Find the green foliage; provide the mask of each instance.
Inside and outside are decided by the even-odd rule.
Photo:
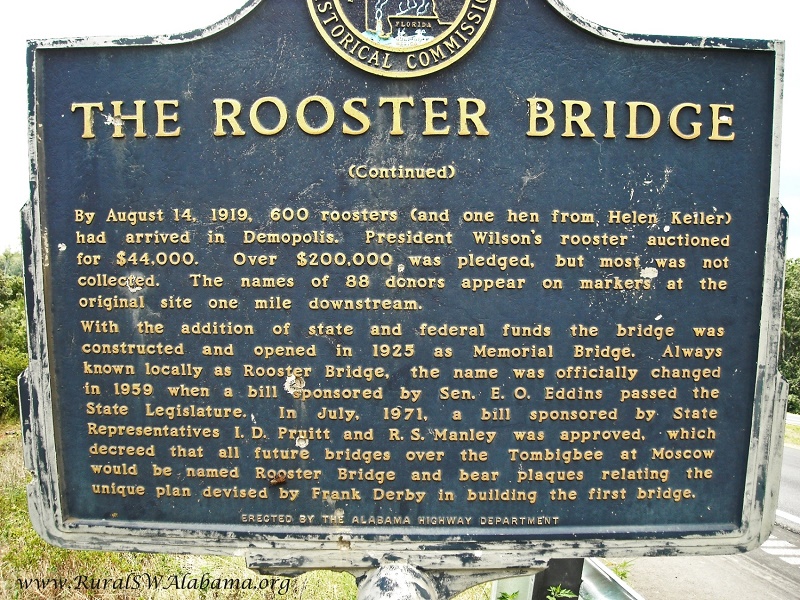
[[[789,394],[788,398],[788,402],[787,411],[792,414],[800,414],[800,397],[793,394]]]
[[[575,593],[570,590],[566,588],[562,588],[560,584],[557,586],[552,586],[548,588],[548,593],[546,597],[547,600],[556,600],[564,598],[576,598],[578,597]]]
[[[14,417],[18,412],[17,376],[26,368],[28,362],[26,328],[25,322],[26,316],[23,294],[24,284],[21,276],[0,273],[0,418]],[[13,256],[7,250],[0,258],[0,264],[4,264],[7,272],[15,270]]]
[[[506,592],[502,592],[497,596],[498,600],[515,600],[519,594],[519,591],[516,591],[510,594]]]
[[[789,383],[789,413],[800,413],[800,259],[789,259],[786,264],[784,299],[784,315],[782,332],[780,370]]]
[[[578,596],[573,592],[566,588],[562,588],[560,584],[557,586],[552,586],[548,588],[548,593],[546,597],[547,600],[557,600],[563,598],[575,598]]]
[[[787,445],[796,447],[800,448],[800,425],[793,425],[786,423],[784,443]]]
[[[18,252],[13,252],[9,249],[6,249],[0,256],[0,274],[7,276],[22,277],[23,273],[23,263],[21,254]]]
[[[34,590],[22,590],[16,585],[18,578],[63,578],[72,581],[79,573],[98,578],[115,578],[124,577],[129,573],[151,572],[181,574],[182,568],[177,558],[169,555],[152,555],[90,551],[74,551],[51,546],[36,534],[29,519],[25,481],[28,476],[23,468],[19,435],[11,435],[19,430],[19,422],[0,422],[0,502],[0,521],[3,525],[0,529],[0,598],[38,598],[53,597],[84,600],[88,597],[108,599],[120,597],[117,592],[105,594],[91,589],[89,597],[85,593],[66,591],[56,597],[55,587],[45,594]]]
[[[617,577],[619,577],[622,581],[626,581],[630,574],[634,561],[632,560],[624,560],[618,563],[608,563],[611,569]]]
[[[18,411],[18,397],[17,378],[22,371],[27,367],[28,361],[27,354],[19,352],[13,349],[0,349],[0,417],[9,417],[17,415]]]
[[[0,421],[0,554],[0,599],[40,600],[44,598],[56,600],[355,600],[357,591],[354,578],[346,573],[314,571],[291,580],[269,576],[261,576],[248,569],[242,557],[194,556],[68,550],[49,545],[36,534],[29,519],[25,483],[31,477],[24,469],[19,432],[20,423]],[[163,579],[161,587],[148,587],[143,580],[140,589],[126,591],[98,584],[90,589],[73,586],[57,590],[54,584],[41,591],[35,587],[23,588],[18,584],[22,580],[61,580],[73,584],[78,576],[106,582],[125,581],[130,574],[149,574]],[[181,579],[184,575],[195,581],[200,581],[204,573],[212,579],[255,580],[254,589],[217,589],[199,586],[195,589],[178,589],[172,578]],[[458,600],[488,600],[487,585],[463,593]],[[265,589],[264,580],[275,584]]]

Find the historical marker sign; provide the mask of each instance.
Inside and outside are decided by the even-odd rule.
[[[779,132],[782,49],[780,43],[630,37],[580,21],[558,1],[263,1],[250,3],[228,22],[196,35],[134,40],[39,42],[30,45],[33,201],[27,211],[32,368],[23,385],[28,464],[40,476],[29,491],[37,528],[51,542],[78,547],[254,551],[274,565],[287,551],[336,550],[303,566],[361,565],[361,550],[417,553],[417,562],[436,562],[439,551],[503,550],[561,556],[608,552],[711,552],[753,546],[772,523],[782,404],[776,368],[783,249],[775,170]]]

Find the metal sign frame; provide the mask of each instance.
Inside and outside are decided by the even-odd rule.
[[[273,573],[297,574],[309,569],[328,568],[363,573],[388,560],[402,560],[430,571],[459,572],[464,580],[475,582],[489,572],[520,573],[544,566],[544,558],[685,554],[708,554],[752,550],[769,537],[777,504],[787,387],[777,372],[781,320],[786,216],[777,198],[784,49],[782,42],[677,38],[628,35],[593,24],[572,13],[561,0],[546,0],[564,18],[593,35],[631,46],[712,49],[719,52],[743,50],[775,53],[776,61],[772,172],[756,390],[741,529],[727,534],[642,536],[633,533],[614,539],[575,538],[567,534],[560,541],[512,540],[484,535],[475,540],[465,535],[446,540],[364,538],[347,525],[312,539],[278,529],[272,533],[249,533],[246,526],[225,528],[173,527],[142,521],[121,526],[111,522],[77,523],[62,518],[58,446],[51,394],[49,316],[48,303],[54,300],[44,292],[44,272],[49,250],[41,219],[43,178],[37,90],[39,59],[51,50],[184,44],[206,38],[233,26],[266,0],[252,0],[233,15],[204,30],[182,35],[159,36],[141,39],[84,39],[35,41],[30,44],[28,58],[30,74],[29,113],[31,202],[23,209],[24,253],[27,258],[26,295],[28,310],[30,367],[20,378],[26,468],[37,475],[28,486],[30,514],[36,530],[48,542],[69,548],[246,555],[251,566]]]

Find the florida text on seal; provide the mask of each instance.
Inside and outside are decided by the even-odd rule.
[[[368,72],[389,77],[415,77],[441,70],[467,53],[483,35],[492,17],[497,0],[308,0],[308,5],[317,28],[329,46],[350,63]]]

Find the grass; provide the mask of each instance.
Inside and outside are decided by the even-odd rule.
[[[787,424],[785,432],[785,444],[791,446],[795,447],[800,448],[800,425],[791,425]]]
[[[268,600],[279,597],[288,600],[353,600],[356,595],[355,579],[348,574],[316,571],[291,580],[258,575],[245,567],[244,559],[225,557],[66,550],[49,545],[36,534],[29,520],[25,487],[28,477],[23,465],[19,423],[0,423],[0,524],[0,598],[56,598],[60,600],[95,599],[135,599],[139,600],[206,599]],[[265,588],[259,590],[213,589],[178,589],[194,585],[199,588],[205,574],[207,580],[226,579],[251,580],[253,586]],[[144,573],[164,577],[160,589],[147,589]],[[48,584],[38,589],[35,584],[25,590],[18,584],[20,580],[49,580]],[[139,576],[139,589],[120,590],[119,583],[127,581],[129,587],[133,587],[130,576]],[[72,589],[57,590],[52,580],[65,580]]]
[[[0,554],[0,599],[119,600],[210,600],[218,599],[259,600],[355,600],[357,592],[355,580],[350,574],[325,571],[313,571],[293,579],[259,575],[245,567],[244,558],[65,550],[46,544],[33,529],[28,515],[25,485],[29,478],[23,464],[19,422],[0,423]],[[235,579],[263,589],[210,589],[208,584],[202,589],[186,589],[194,584],[197,588],[205,576],[207,581]],[[474,587],[458,596],[458,600],[489,600],[491,583]],[[143,573],[164,577],[159,589],[148,589]],[[47,585],[37,589],[35,584],[22,590],[18,580],[48,580]],[[131,577],[138,577],[139,589],[121,590],[118,585],[127,581],[131,588]],[[72,588],[56,589],[53,580],[66,580]],[[178,582],[185,582],[179,590]]]
[[[627,559],[619,562],[609,561],[605,561],[606,564],[614,573],[618,577],[623,581],[627,581],[636,560],[627,560]]]

